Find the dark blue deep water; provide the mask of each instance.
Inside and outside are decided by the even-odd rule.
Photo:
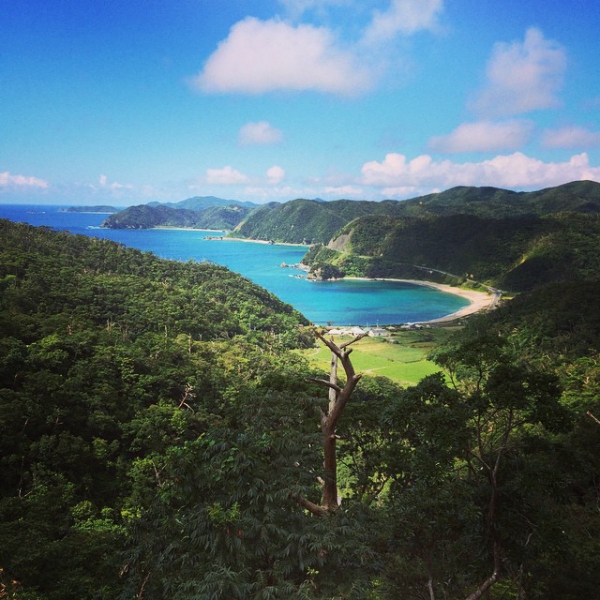
[[[292,305],[314,323],[320,324],[373,326],[423,321],[442,317],[460,309],[469,303],[465,299],[424,286],[396,282],[347,280],[327,282],[314,282],[306,280],[302,271],[292,268],[282,268],[281,263],[298,264],[306,251],[306,247],[261,244],[248,242],[207,240],[206,236],[216,236],[215,232],[166,229],[134,230],[112,230],[99,228],[106,215],[97,214],[61,212],[57,206],[28,205],[0,205],[0,217],[37,226],[46,226],[88,236],[100,237],[120,242],[128,246],[151,252],[160,257],[177,260],[210,261],[227,267],[271,291],[282,300]]]

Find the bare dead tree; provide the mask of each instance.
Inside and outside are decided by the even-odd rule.
[[[320,506],[302,498],[298,498],[299,503],[315,515],[324,516],[330,511],[336,509],[339,505],[337,479],[337,462],[336,443],[339,438],[336,432],[337,425],[352,394],[362,376],[356,373],[350,359],[352,350],[349,346],[363,338],[366,334],[359,335],[340,345],[336,344],[331,336],[328,340],[323,333],[315,330],[315,334],[331,351],[331,364],[329,380],[321,379],[312,379],[317,383],[329,388],[329,401],[327,413],[320,408],[323,451],[323,477],[319,478],[322,488],[322,497]],[[338,364],[341,364],[345,374],[345,382],[342,386],[338,382]]]

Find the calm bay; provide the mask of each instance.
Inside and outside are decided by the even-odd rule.
[[[372,326],[424,321],[440,318],[459,310],[469,303],[463,298],[425,286],[391,281],[367,281],[350,279],[338,281],[316,282],[305,279],[303,271],[293,267],[281,267],[283,263],[293,265],[298,264],[306,252],[306,246],[275,245],[232,240],[215,240],[206,238],[218,236],[218,232],[172,229],[122,230],[103,229],[99,227],[107,215],[61,211],[59,206],[31,205],[0,205],[0,217],[37,226],[45,226],[77,234],[108,239],[169,259],[184,261],[208,261],[225,266],[269,290],[282,300],[292,305],[314,323],[319,324]]]

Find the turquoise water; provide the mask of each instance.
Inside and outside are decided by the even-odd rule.
[[[292,305],[314,323],[318,324],[375,326],[423,321],[442,317],[460,309],[469,303],[462,298],[424,286],[396,282],[347,280],[327,282],[314,282],[306,280],[302,271],[294,268],[282,268],[281,263],[298,264],[306,251],[306,247],[261,244],[237,241],[206,240],[205,237],[219,235],[214,232],[158,229],[142,230],[109,230],[99,228],[106,215],[58,212],[59,207],[34,205],[0,205],[0,218],[60,229],[83,235],[110,239],[169,259],[201,261],[206,260],[225,266],[271,291],[282,300]]]

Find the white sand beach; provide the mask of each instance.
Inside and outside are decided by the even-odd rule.
[[[480,291],[463,289],[448,285],[422,280],[387,278],[378,278],[377,280],[393,281],[425,286],[431,287],[439,290],[443,292],[457,295],[468,300],[470,304],[459,310],[443,317],[426,321],[420,321],[419,324],[425,324],[446,323],[482,311],[494,308],[497,304],[500,297],[500,293],[494,290],[486,291]],[[347,279],[361,279],[367,281],[375,279],[357,277]]]
[[[469,301],[469,305],[455,312],[443,317],[423,322],[431,324],[449,322],[484,310],[488,310],[495,307],[499,299],[499,293],[492,291],[488,292],[462,289],[450,285],[418,280],[404,280],[395,280],[420,285],[424,285],[435,288],[441,291],[457,295]]]

